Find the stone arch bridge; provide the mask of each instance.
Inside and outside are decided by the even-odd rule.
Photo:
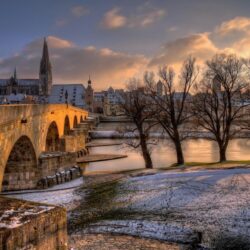
[[[88,136],[88,132],[93,125],[93,121],[88,116],[88,112],[78,108],[64,104],[26,105],[16,105],[0,105],[0,191],[12,190],[29,189],[36,188],[39,182],[45,177],[57,174],[61,171],[66,171],[76,163],[76,158],[84,153],[85,145]]]

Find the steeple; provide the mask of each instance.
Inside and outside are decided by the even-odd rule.
[[[91,84],[90,74],[89,76],[88,85],[92,85]]]
[[[14,80],[18,80],[17,79],[16,67],[15,67],[13,76]]]
[[[52,83],[52,69],[49,57],[48,45],[45,37],[44,39],[43,48],[41,61],[40,62],[40,69],[39,73],[40,83],[40,95],[42,95],[46,96],[50,95]]]
[[[44,38],[43,48],[42,57],[40,64],[40,74],[45,74],[49,68],[51,68],[50,62],[49,59],[48,45],[47,44],[46,38]]]

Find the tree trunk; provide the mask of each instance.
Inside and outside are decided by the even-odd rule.
[[[181,142],[178,140],[174,142],[176,151],[177,163],[177,165],[181,165],[184,164],[184,158],[182,148]]]
[[[146,139],[144,134],[140,135],[140,141],[142,152],[143,157],[145,162],[145,167],[148,168],[153,168],[153,166],[151,156],[148,150]]]
[[[174,141],[176,152],[177,161],[177,165],[181,165],[184,164],[184,158],[183,154],[182,147],[181,143],[178,129],[176,127],[174,134]]]
[[[225,146],[223,146],[219,145],[219,150],[220,158],[219,162],[222,162],[226,161],[226,151],[227,147]]]

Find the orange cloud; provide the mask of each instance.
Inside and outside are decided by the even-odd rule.
[[[153,9],[148,11],[147,11],[144,13],[139,14],[133,17],[129,18],[130,22],[129,23],[129,27],[146,27],[154,23],[159,20],[164,16],[165,16],[166,12],[165,10],[161,9]]]
[[[118,8],[114,8],[112,9],[106,13],[105,14],[101,24],[104,28],[109,29],[115,29],[120,28],[125,26],[127,22],[127,18],[124,16],[120,14],[120,9]]]
[[[191,55],[195,57],[199,60],[206,60],[216,53],[218,52],[218,50],[209,37],[209,33],[199,33],[197,34],[191,35],[187,37],[178,39],[172,42],[170,42],[164,45],[159,54],[152,58],[150,62],[150,66],[164,65],[166,64],[171,65],[175,64],[179,64],[183,61],[189,56]]]
[[[93,46],[83,47],[79,47],[70,41],[58,38],[58,37],[51,36],[47,38],[48,42],[50,55],[53,69],[53,83],[85,83],[90,75],[95,89],[104,89],[111,85],[115,87],[123,87],[127,79],[143,72],[149,60],[144,55],[132,55],[123,53],[106,48],[98,49]],[[0,73],[1,77],[9,77],[15,66],[17,67],[18,77],[22,78],[37,78],[38,76],[39,64],[41,57],[43,38],[30,43],[18,54],[8,58],[3,58],[0,62]]]
[[[97,48],[91,45],[84,47],[78,46],[71,41],[52,36],[48,37],[49,48],[53,69],[53,75],[54,83],[62,83],[85,82],[90,74],[93,80],[95,89],[104,89],[111,85],[118,88],[123,87],[125,82],[131,77],[141,77],[145,70],[155,70],[162,65],[169,65],[173,66],[178,70],[185,59],[190,55],[196,57],[199,65],[203,65],[203,62],[209,59],[216,53],[235,53],[241,56],[250,57],[250,28],[247,24],[247,18],[242,17],[238,17],[221,24],[213,30],[209,32],[193,34],[189,36],[180,38],[164,44],[155,56],[149,57],[142,55],[123,53],[116,51],[111,48]],[[43,39],[39,39],[30,43],[21,51],[12,56],[0,59],[0,73],[1,77],[9,77],[15,66],[17,66],[19,77],[38,77],[39,62],[40,62]],[[242,31],[241,36],[236,36],[233,41],[228,38],[228,34],[237,28]],[[125,24],[128,25],[131,20],[122,21],[118,19],[113,24],[109,23],[111,27],[120,27]],[[119,9],[115,9],[112,14],[122,16]],[[136,21],[139,26],[139,20],[143,20],[142,15]],[[227,41],[226,45],[223,44],[223,39]],[[216,41],[217,37],[221,39]]]
[[[143,4],[145,5],[139,7],[139,8],[135,9],[135,11],[129,15],[127,15],[121,14],[121,9],[116,7],[105,13],[105,14],[101,23],[102,27],[106,28],[107,29],[116,29],[126,27],[130,28],[139,27],[146,27],[154,23],[159,20],[164,16],[166,15],[166,10],[162,9],[156,8],[148,4]]]
[[[221,35],[227,35],[230,33],[237,31],[245,32],[249,33],[250,29],[250,18],[246,17],[238,16],[240,17],[234,17],[236,18],[224,22],[216,28],[216,32],[220,34]]]

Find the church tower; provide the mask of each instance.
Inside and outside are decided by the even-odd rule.
[[[52,69],[51,64],[49,58],[49,54],[48,47],[46,39],[44,39],[43,50],[42,54],[42,58],[40,62],[40,67],[39,78],[40,82],[39,87],[39,95],[45,96],[49,96],[51,94],[52,82]]]
[[[93,108],[94,96],[94,91],[91,85],[92,85],[92,83],[90,78],[89,76],[88,85],[85,92],[85,102],[87,106],[87,108],[89,112],[93,112]]]

